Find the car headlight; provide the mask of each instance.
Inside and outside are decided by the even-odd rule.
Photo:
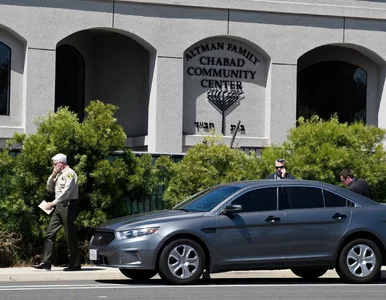
[[[117,232],[117,238],[120,239],[127,239],[139,237],[143,236],[150,235],[157,233],[159,229],[159,227],[149,227],[145,228],[140,228]]]

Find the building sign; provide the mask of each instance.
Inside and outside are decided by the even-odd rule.
[[[183,129],[185,134],[203,134],[211,128],[220,129],[223,135],[231,135],[235,129],[231,124],[236,124],[240,120],[243,124],[242,130],[239,130],[241,134],[249,134],[258,135],[257,127],[262,120],[257,120],[257,108],[264,109],[264,97],[266,78],[266,62],[260,53],[247,44],[228,38],[214,38],[205,40],[187,49],[184,54],[184,121]],[[202,126],[202,120],[207,120]],[[247,126],[251,130],[246,131]]]
[[[194,124],[198,131],[200,131],[200,129],[202,129],[206,131],[208,131],[211,129],[215,129],[215,127],[214,123],[210,122],[195,122]],[[245,133],[245,126],[241,124],[239,127],[238,131],[242,133]],[[230,127],[230,131],[233,133],[236,129],[237,125],[233,124],[231,124]]]
[[[200,78],[200,83],[202,88],[229,90],[242,90],[242,82],[249,79],[254,81],[257,71],[256,69],[245,69],[246,61],[250,62],[255,66],[257,66],[260,60],[247,49],[228,42],[219,42],[215,43],[208,43],[202,44],[194,48],[185,54],[186,63],[187,62],[200,55],[199,60],[200,66],[187,67],[187,76],[195,76]],[[215,53],[211,53],[215,50],[222,50],[228,52],[231,57],[223,56],[217,57]],[[238,54],[244,58],[235,58],[231,56]]]
[[[207,97],[209,101],[221,111],[222,117],[222,132],[224,136],[225,134],[225,113],[228,108],[229,108],[238,101],[240,100],[240,97],[243,93],[241,83],[240,81],[240,89],[230,89],[224,88],[214,89],[207,92]]]

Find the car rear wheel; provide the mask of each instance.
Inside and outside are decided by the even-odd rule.
[[[357,239],[347,244],[342,250],[337,265],[337,273],[343,279],[353,283],[368,283],[376,279],[380,276],[382,259],[380,250],[376,244],[370,240],[364,239]]]
[[[148,280],[153,277],[157,274],[157,271],[153,270],[142,270],[124,269],[120,268],[121,273],[127,277],[136,281],[144,281]]]
[[[180,239],[171,242],[165,247],[161,253],[159,260],[159,276],[167,282],[171,284],[193,284],[198,280],[204,271],[205,263],[205,255],[201,246],[195,241],[188,239]]]
[[[298,269],[291,269],[291,270],[294,274],[307,280],[311,280],[319,278],[327,272],[327,269],[325,268],[302,268]]]

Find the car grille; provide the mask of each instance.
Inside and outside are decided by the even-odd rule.
[[[96,231],[94,235],[94,239],[93,240],[92,245],[97,246],[106,246],[110,244],[115,238],[115,236],[114,232],[100,232]]]

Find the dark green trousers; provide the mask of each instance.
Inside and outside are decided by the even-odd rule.
[[[77,201],[65,201],[62,203],[57,204],[49,223],[46,233],[45,238],[43,257],[43,262],[51,262],[53,252],[55,237],[59,229],[63,226],[65,232],[67,244],[68,256],[68,264],[70,267],[77,266],[81,265],[78,246],[77,242],[76,229],[74,222],[77,215]]]

